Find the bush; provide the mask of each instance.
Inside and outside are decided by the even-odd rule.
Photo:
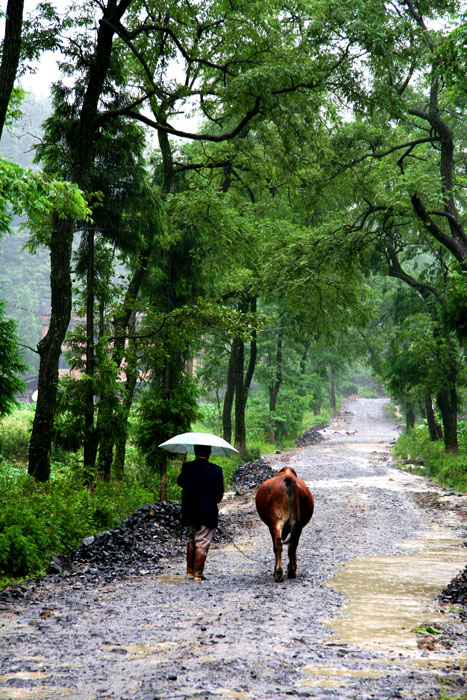
[[[411,467],[412,471],[425,475],[446,487],[461,492],[467,492],[467,452],[462,440],[459,441],[460,447],[458,455],[445,452],[443,440],[434,442],[430,439],[427,426],[423,424],[418,426],[413,430],[405,432],[399,437],[394,450],[396,456],[405,460],[423,460],[423,467]]]
[[[106,483],[98,480],[93,495],[85,487],[80,471],[53,465],[53,477],[48,484],[39,484],[22,469],[12,467],[6,462],[0,466],[0,577],[4,583],[17,578],[35,576],[45,572],[53,555],[66,554],[77,548],[82,539],[101,530],[118,527],[123,519],[132,514],[137,507],[154,501],[154,493],[136,480]]]
[[[220,407],[214,403],[204,403],[200,405],[200,421],[204,426],[203,430],[207,432],[211,432],[215,434],[222,434],[222,407]]]
[[[314,412],[306,411],[303,416],[300,434],[304,431],[308,429],[317,425],[325,424],[329,423],[331,419],[331,415],[330,411],[326,409],[327,410],[321,410],[317,416]]]
[[[29,439],[34,415],[34,408],[27,405],[16,410],[9,416],[4,417],[0,421],[0,456],[7,460],[16,461],[26,463],[28,458]]]
[[[249,398],[246,415],[247,443],[251,445],[264,443],[271,430],[272,421],[275,421],[275,438],[278,446],[284,446],[298,436],[301,430],[302,420],[309,403],[310,397],[297,395],[295,391],[284,389],[279,394],[275,414],[269,410],[269,399],[262,390]]]

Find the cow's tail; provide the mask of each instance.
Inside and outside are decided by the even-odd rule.
[[[288,498],[290,511],[293,515],[293,525],[291,531],[282,534],[284,535],[283,544],[288,544],[294,540],[298,540],[302,529],[300,523],[300,515],[299,496],[297,486],[294,479],[287,476],[284,481],[285,486]]]

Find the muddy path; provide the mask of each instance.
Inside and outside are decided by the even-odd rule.
[[[167,559],[163,571],[105,585],[48,583],[23,600],[0,605],[0,699],[143,700],[186,698],[246,698],[268,700],[296,697],[348,699],[431,698],[466,693],[467,629],[459,610],[441,604],[436,596],[466,564],[466,498],[437,487],[426,480],[396,469],[389,451],[398,429],[386,416],[384,399],[349,401],[330,427],[323,442],[269,458],[274,469],[289,464],[306,480],[315,497],[316,510],[310,525],[304,530],[298,552],[298,579],[274,584],[272,550],[269,534],[256,515],[251,496],[225,498],[223,514],[244,512],[248,528],[236,536],[235,543],[214,545],[209,553],[204,584],[185,579],[183,559]],[[415,627],[438,629],[439,634],[415,634]]]

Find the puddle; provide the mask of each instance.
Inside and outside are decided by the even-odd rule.
[[[420,533],[420,537],[400,544],[401,549],[409,548],[417,551],[403,556],[367,557],[344,564],[332,580],[328,581],[326,585],[343,593],[349,597],[343,608],[343,617],[323,622],[336,633],[332,638],[333,643],[352,644],[376,650],[389,650],[420,657],[420,652],[417,647],[417,635],[410,631],[416,626],[437,620],[442,628],[444,618],[434,610],[433,599],[465,565],[466,554],[462,541],[453,539],[452,532],[436,527]]]
[[[154,575],[154,579],[158,581],[177,583],[186,582],[190,580],[185,575],[181,574],[162,574],[160,575]]]
[[[345,444],[345,450],[356,450],[361,452],[373,454],[374,453],[378,453],[378,455],[385,455],[390,458],[391,452],[387,448],[387,443],[383,441],[384,442],[370,443],[366,442],[362,443],[349,441],[349,442]]]
[[[117,651],[123,649],[128,652],[130,659],[145,659],[156,654],[160,654],[161,651],[167,651],[177,646],[177,642],[161,642],[160,644],[156,644],[152,646],[148,646],[145,644],[135,644],[131,646],[124,646],[118,647]],[[108,648],[111,652],[114,648],[114,647]]]
[[[387,489],[395,491],[406,491],[408,486],[411,491],[418,491],[426,492],[427,488],[425,479],[401,470],[389,468],[386,474],[382,475],[360,476],[353,478],[320,479],[314,480],[305,480],[310,490],[322,488],[345,489],[357,489],[359,492],[366,488],[376,488]]]
[[[47,698],[61,700],[68,695],[72,695],[75,691],[69,688],[53,686],[40,686],[28,689],[26,688],[0,688],[0,700],[36,700],[47,695]]]
[[[304,673],[314,676],[314,678],[298,681],[297,685],[305,687],[337,687],[345,685],[349,679],[356,678],[378,678],[386,674],[385,669],[378,670],[366,669],[348,669],[348,668],[320,665],[318,666],[309,666],[302,669]]]
[[[30,680],[38,680],[46,678],[48,674],[42,671],[21,671],[17,672],[13,672],[5,675],[0,675],[0,682],[6,682],[13,679]]]

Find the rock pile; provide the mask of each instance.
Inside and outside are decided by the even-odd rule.
[[[327,424],[319,424],[304,431],[301,436],[295,438],[295,443],[297,447],[301,447],[314,444],[321,442],[324,438],[320,431],[327,427]]]
[[[97,581],[109,581],[134,575],[152,572],[159,569],[158,564],[160,558],[177,555],[182,551],[185,539],[185,530],[180,517],[181,507],[179,503],[158,502],[140,507],[116,529],[102,531],[93,536],[83,539],[79,547],[67,557],[54,557],[50,565],[49,573],[61,578],[73,577],[79,574],[80,578],[90,582]]]
[[[467,566],[465,566],[464,570],[459,573],[448,585],[442,592],[440,595],[440,599],[445,602],[455,605],[467,606]]]
[[[185,554],[186,528],[181,521],[181,503],[159,502],[137,508],[129,518],[123,521],[120,527],[113,530],[106,530],[84,539],[78,548],[67,557],[54,557],[49,568],[50,578],[55,581],[66,579],[78,579],[90,582],[102,581],[107,582],[132,576],[158,573],[164,569],[160,560]],[[232,540],[233,532],[242,527],[241,514],[237,517],[231,514],[226,522],[221,515],[219,519],[219,526],[214,535],[214,543]]]
[[[242,495],[257,489],[260,484],[267,479],[272,477],[277,473],[262,458],[254,462],[248,462],[238,467],[233,477],[236,495]]]

